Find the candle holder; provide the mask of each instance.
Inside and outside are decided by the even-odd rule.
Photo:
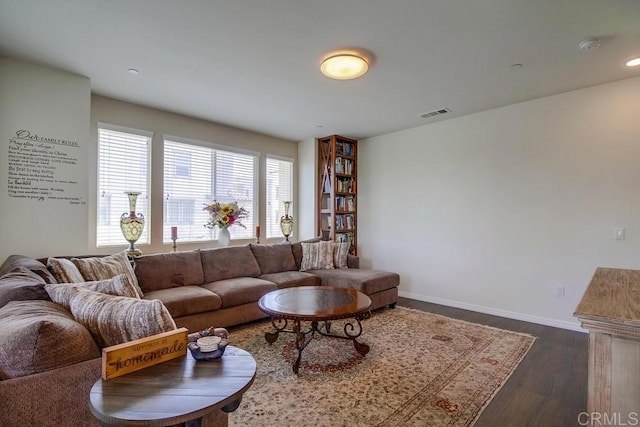
[[[177,252],[177,247],[176,242],[177,238],[172,238],[172,251],[170,252]]]

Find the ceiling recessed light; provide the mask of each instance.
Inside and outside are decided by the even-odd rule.
[[[133,75],[135,75],[139,74],[139,70],[133,68],[129,68],[131,69],[128,69],[128,72]]]
[[[626,62],[626,66],[631,67],[639,66],[640,64],[640,57],[636,57],[638,58],[634,58]]]
[[[367,60],[360,56],[353,54],[343,53],[345,54],[337,54],[324,59],[320,68],[321,72],[326,76],[333,79],[344,80],[354,79],[363,76],[368,70],[369,66]]]

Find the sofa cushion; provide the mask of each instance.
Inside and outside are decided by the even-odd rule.
[[[41,276],[30,270],[24,267],[17,267],[10,272],[0,277],[0,308],[11,301],[40,300],[48,300],[50,299],[44,287],[46,283]]]
[[[284,271],[282,272],[266,274],[259,277],[261,279],[275,283],[278,289],[299,286],[317,286],[321,285],[321,281],[319,277],[308,273],[299,271]]]
[[[301,267],[303,254],[302,249],[302,243],[313,243],[321,241],[321,237],[317,237],[315,238],[309,239],[299,242],[292,244],[292,250],[298,271]]]
[[[80,283],[46,284],[45,289],[52,301],[59,304],[68,309],[69,309],[69,302],[75,294],[74,289],[88,290],[116,296],[123,296],[131,298],[137,298],[137,292],[126,278],[124,273],[107,280]]]
[[[307,272],[316,275],[320,277],[323,285],[344,287],[345,288],[352,288],[369,295],[388,289],[399,286],[399,274],[382,271],[365,269],[335,269],[333,270],[312,270]]]
[[[75,295],[71,299],[69,304],[71,312],[76,320],[88,329],[100,348],[106,347],[176,329],[175,323],[164,305],[158,300],[147,300],[117,296],[113,296],[87,290],[82,290],[74,288]]]
[[[291,244],[287,243],[285,244],[259,245],[251,244],[249,245],[260,267],[261,273],[262,275],[266,274],[297,270],[299,269],[296,265],[292,250]]]
[[[120,274],[125,274],[127,278],[135,288],[139,298],[143,298],[143,293],[138,284],[136,276],[127,255],[123,252],[111,255],[102,257],[72,258],[73,263],[78,267],[85,281],[96,281],[109,279]]]
[[[181,287],[162,289],[149,292],[145,294],[145,299],[158,299],[165,305],[174,319],[184,316],[217,310],[222,306],[222,300],[218,295],[210,291],[199,286],[181,286]]]
[[[333,242],[323,241],[314,243],[302,243],[303,256],[300,271],[305,271],[315,269],[334,269],[334,263]]]
[[[334,264],[335,268],[348,268],[348,259],[349,251],[351,244],[350,242],[340,242],[338,243],[334,243]]]
[[[199,251],[188,251],[162,254],[146,255],[135,258],[135,272],[139,285],[144,292],[171,288],[179,286],[200,285],[204,284],[204,273]]]
[[[200,252],[204,273],[204,282],[208,283],[231,278],[242,277],[257,277],[261,275],[260,267],[248,245],[201,250]]]
[[[47,267],[56,279],[58,283],[78,283],[85,282],[85,280],[78,268],[70,259],[62,258],[54,258],[50,257],[47,261]]]
[[[74,320],[71,314],[61,306],[49,301],[12,301],[0,309],[0,365],[0,380],[4,380],[56,369],[88,360],[100,357],[100,351],[87,329]]]
[[[256,302],[265,294],[277,288],[276,284],[262,279],[246,277],[238,277],[240,278],[227,279],[204,284],[203,287],[219,295],[222,301],[222,308],[227,308],[249,303]]]
[[[4,276],[6,274],[21,268],[27,269],[33,272],[42,278],[45,283],[56,283],[56,279],[49,271],[45,265],[41,262],[32,258],[21,255],[10,255],[0,267],[0,276]]]

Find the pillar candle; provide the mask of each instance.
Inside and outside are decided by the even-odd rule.
[[[256,227],[256,236],[260,236],[260,227],[258,224]]]
[[[173,226],[172,228],[171,226],[171,238],[172,240],[176,240],[177,238],[177,227]]]

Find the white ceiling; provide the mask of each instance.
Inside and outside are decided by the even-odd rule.
[[[640,68],[624,67],[625,60],[640,55],[640,0],[182,0],[0,0],[0,53],[60,68],[89,77],[94,93],[298,141],[334,133],[363,138],[584,87],[640,75]],[[365,77],[350,81],[332,81],[319,73],[320,61],[329,51],[353,47],[370,52],[372,65]],[[581,53],[577,43],[589,37],[601,37],[603,46]],[[445,107],[453,111],[441,118],[423,119],[419,114]],[[141,70],[137,77],[128,73],[129,67]],[[517,63],[524,65],[517,70],[510,67]]]

